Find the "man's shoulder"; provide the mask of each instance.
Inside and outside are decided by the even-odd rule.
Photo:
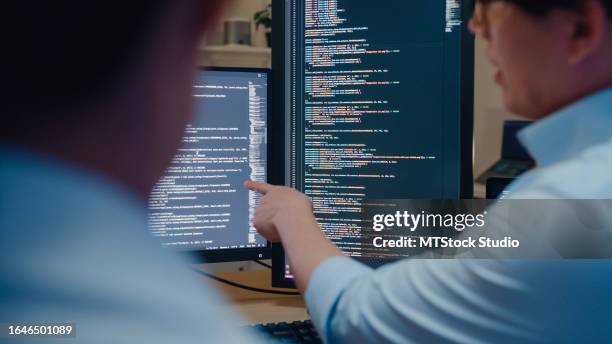
[[[3,278],[0,284],[2,304],[0,318],[26,322],[39,321],[43,322],[68,321],[76,323],[78,336],[81,342],[102,343],[122,341],[195,343],[204,340],[238,342],[244,339],[235,329],[241,322],[223,306],[224,298],[190,269],[187,261],[175,253],[162,249],[160,244],[148,232],[145,206],[111,182],[69,167],[29,159],[0,166],[0,242],[7,243],[0,252],[0,272]]]
[[[571,159],[565,160],[555,164],[534,170],[520,179],[512,193],[512,198],[540,198],[545,199],[549,198],[570,199],[612,199],[612,173],[610,173],[612,164],[612,140],[605,143],[590,147]]]

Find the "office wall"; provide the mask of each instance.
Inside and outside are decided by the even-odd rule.
[[[265,8],[272,0],[232,0],[234,1],[229,1],[218,21],[206,35],[205,42],[208,45],[223,45],[223,24],[225,20],[235,18],[243,18],[253,22],[253,16],[258,11]],[[256,30],[254,23],[252,23],[252,45],[258,47],[263,47],[267,46],[265,36],[265,32],[263,26]]]
[[[500,157],[502,128],[504,120],[513,119],[518,119],[518,117],[512,115],[507,112],[504,107],[499,86],[494,81],[494,77],[495,69],[487,62],[486,48],[484,42],[476,40],[475,90],[474,116],[474,175],[477,176],[485,170]]]

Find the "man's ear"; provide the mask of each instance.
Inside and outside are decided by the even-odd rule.
[[[571,41],[569,47],[568,62],[573,65],[578,64],[584,61],[601,47],[604,42],[608,28],[608,18],[606,10],[603,4],[598,0],[584,0],[581,6],[580,12],[570,14],[567,18],[570,22],[569,28]]]

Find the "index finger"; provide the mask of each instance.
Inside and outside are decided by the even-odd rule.
[[[244,183],[244,186],[248,189],[259,193],[263,195],[264,195],[269,192],[272,187],[272,185],[266,183],[262,183],[249,180]]]

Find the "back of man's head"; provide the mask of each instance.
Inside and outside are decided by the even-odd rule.
[[[111,148],[112,141],[121,141],[127,153],[134,155],[137,150],[129,145],[146,147],[146,143],[126,138],[131,130],[139,130],[133,135],[150,136],[160,135],[160,127],[181,128],[183,122],[169,127],[153,112],[184,112],[189,100],[190,68],[195,72],[195,60],[198,37],[217,12],[222,0],[134,0],[128,1],[108,0],[60,1],[10,2],[3,6],[2,38],[0,107],[2,122],[0,129],[0,144],[23,144],[46,150],[51,154],[70,160],[92,160],[75,162],[97,169],[106,169],[120,179],[124,178],[118,175],[126,163],[108,161],[112,155],[104,156],[104,147],[115,149],[114,154],[120,155],[119,146]],[[99,158],[88,157],[57,141],[77,141],[86,149],[99,151]],[[160,149],[165,160],[175,147],[175,132],[171,138],[158,137]],[[142,161],[142,168],[151,167],[158,173],[163,164],[159,161]],[[158,160],[152,154],[144,160]],[[153,181],[149,180],[138,188],[142,188]],[[177,113],[165,113],[169,118]],[[96,128],[88,134],[82,131]]]
[[[3,34],[7,38],[3,40],[2,69],[3,91],[0,95],[3,113],[9,116],[9,121],[19,122],[25,112],[30,117],[39,112],[41,117],[54,111],[54,107],[63,107],[90,102],[108,90],[118,80],[137,50],[143,45],[144,38],[160,14],[164,0],[126,1],[95,1],[63,1],[13,2],[3,9],[4,16],[11,22],[3,22]]]
[[[0,102],[3,114],[41,113],[40,117],[45,117],[44,113],[54,112],[55,108],[88,103],[104,95],[125,75],[136,56],[150,38],[153,31],[173,3],[180,3],[186,0],[140,0],[126,1],[108,0],[70,1],[61,0],[32,2],[23,1],[9,2],[3,6],[2,37],[3,52],[0,57],[2,72],[2,90]],[[198,9],[204,13],[214,6],[206,3],[216,3],[220,1],[200,1],[194,10]]]

